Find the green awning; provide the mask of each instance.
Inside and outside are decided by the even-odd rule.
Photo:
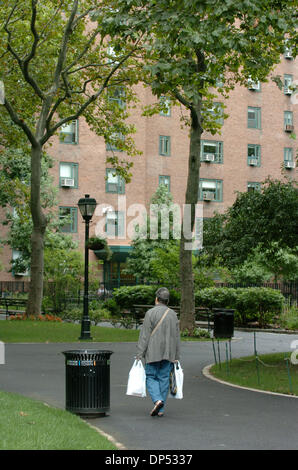
[[[131,246],[123,245],[110,245],[109,247],[112,252],[112,257],[110,261],[114,261],[125,262],[132,249],[132,247]],[[105,250],[94,250],[94,252],[97,257],[97,258],[105,260],[106,258],[106,254]]]

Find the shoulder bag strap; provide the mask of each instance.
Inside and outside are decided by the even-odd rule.
[[[169,308],[168,308],[163,315],[153,330],[151,334],[152,337],[153,335],[159,327],[163,321],[169,310]]]

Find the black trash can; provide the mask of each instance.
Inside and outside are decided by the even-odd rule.
[[[214,308],[213,310],[212,308],[214,325],[214,330],[213,334],[216,339],[224,338],[229,339],[233,337],[234,331],[234,309]]]
[[[66,410],[76,414],[91,417],[103,415],[110,410],[110,357],[113,352],[105,350],[71,350],[69,351],[64,351],[66,371]]]

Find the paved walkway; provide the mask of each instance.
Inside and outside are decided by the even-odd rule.
[[[126,396],[127,375],[132,364],[136,348],[136,343],[98,343],[86,344],[86,348],[111,350],[115,352],[111,357],[111,410],[108,416],[89,420],[90,423],[112,436],[129,450],[183,450],[258,449],[262,450],[281,449],[297,449],[298,422],[297,417],[298,399],[254,392],[225,385],[206,378],[202,373],[203,367],[214,362],[212,344],[208,342],[182,342],[182,364],[185,376],[184,393],[184,400],[168,399],[165,416],[161,418],[148,416],[152,406],[150,398],[136,398]],[[42,401],[59,408],[65,408],[65,368],[63,351],[71,349],[83,349],[85,344],[6,344],[6,365],[0,365],[0,390],[19,393]],[[291,351],[291,341],[298,339],[296,335],[256,333],[258,354],[280,351]],[[232,357],[254,354],[253,334],[237,331],[232,342]],[[225,344],[221,344],[222,356],[225,357]]]

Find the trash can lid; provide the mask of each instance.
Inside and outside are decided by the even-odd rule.
[[[70,357],[74,358],[74,357],[82,359],[96,359],[99,357],[110,357],[111,354],[113,354],[113,351],[107,350],[92,350],[83,349],[79,350],[74,350],[64,351],[62,352],[66,357],[70,358]]]

